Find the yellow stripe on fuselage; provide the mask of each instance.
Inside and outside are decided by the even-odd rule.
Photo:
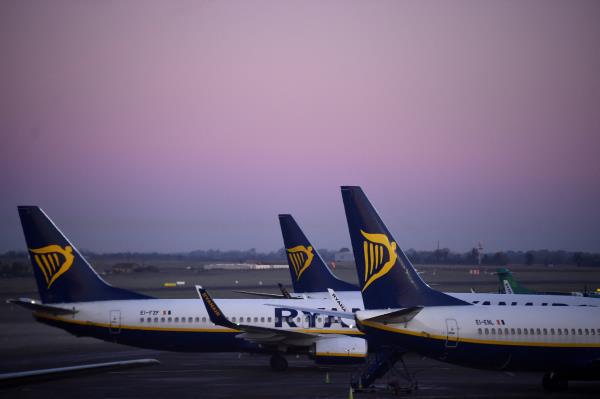
[[[118,329],[153,331],[186,332],[202,332],[221,333],[225,332],[232,333],[238,333],[243,331],[227,328],[192,328],[182,327],[178,328],[166,327],[151,327],[141,326],[119,325],[112,325],[109,323],[103,323],[70,319],[58,316],[53,316],[38,312],[34,312],[34,316],[44,319],[59,321],[72,324],[88,326],[109,328]],[[311,333],[328,334],[359,335],[363,335],[363,333],[357,330],[347,329],[349,330],[331,329],[296,329],[294,330],[284,330],[287,331],[291,331]]]
[[[512,341],[490,340],[457,337],[457,339],[451,339],[450,342],[462,342],[478,344],[491,345],[518,346],[551,347],[576,347],[591,348],[600,347],[600,343],[558,343],[536,342],[518,342]],[[375,329],[389,331],[395,333],[433,339],[446,341],[448,337],[441,335],[430,334],[424,331],[420,332],[397,328],[379,323],[366,321],[361,321],[362,324]]]

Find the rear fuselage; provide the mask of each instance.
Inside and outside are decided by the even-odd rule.
[[[591,369],[600,357],[600,309],[591,307],[574,307],[552,308],[544,307],[460,306],[437,306],[425,308],[407,323],[386,324],[364,321],[360,328],[368,332],[369,337],[389,345],[407,348],[429,357],[456,364],[479,368],[532,371]],[[364,311],[357,313],[360,321],[384,311]]]

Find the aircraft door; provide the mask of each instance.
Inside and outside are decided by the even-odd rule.
[[[459,335],[459,331],[457,321],[454,319],[446,319],[446,330],[447,334],[446,335],[447,339],[445,344],[446,348],[456,348],[458,344]]]
[[[118,334],[120,333],[121,325],[121,314],[120,310],[111,310],[110,313],[109,317],[110,325],[109,329],[111,334]]]

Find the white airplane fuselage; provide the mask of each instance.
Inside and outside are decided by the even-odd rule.
[[[52,306],[78,311],[72,315],[55,315],[45,312],[33,312],[38,321],[64,329],[78,336],[90,336],[106,340],[139,347],[164,350],[206,352],[261,351],[261,346],[243,339],[236,338],[240,331],[215,325],[210,320],[204,305],[200,299],[143,299],[139,300],[114,300],[57,304]],[[300,303],[309,308],[331,309],[331,300],[221,299],[215,301],[232,322],[236,323],[320,334],[338,334],[358,336],[364,335],[355,328],[350,327],[347,320],[343,322],[336,318],[315,313],[297,311],[285,306]]]
[[[425,307],[412,319],[405,323],[377,323],[365,319],[385,313],[390,310],[359,311],[356,316],[361,322],[361,328],[369,333],[369,338],[375,339],[384,344],[410,349],[423,355],[456,364],[473,367],[507,370],[546,371],[569,370],[597,370],[600,353],[600,307],[538,307],[466,306],[439,306]]]

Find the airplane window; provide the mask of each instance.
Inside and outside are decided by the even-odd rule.
[[[513,328],[511,328],[511,335],[515,335],[515,329]]]
[[[528,330],[526,327],[524,330],[523,328],[523,333],[524,335],[528,335]]]
[[[179,317],[175,317],[174,322],[179,322]]]
[[[517,334],[520,335],[521,335],[521,329],[519,328],[517,328]]]
[[[255,323],[258,322],[258,317],[254,317],[254,321]]]
[[[595,330],[594,329],[590,329],[591,335],[595,335]]]
[[[267,320],[268,323],[271,323],[272,319],[271,317],[268,317]]]
[[[502,335],[502,330],[500,327],[498,330],[498,335]]]
[[[172,322],[172,317],[168,317],[168,322]]]
[[[534,304],[532,302],[528,302],[524,305],[527,306],[531,306]]]
[[[297,323],[300,323],[301,322],[301,318],[299,317],[297,317],[296,320]]]
[[[478,334],[481,335],[482,333],[482,329],[480,328],[478,328]]]
[[[487,328],[486,327],[484,331],[486,336],[487,335],[489,334],[489,329]]]
[[[548,334],[548,331],[545,327],[543,330],[543,334],[546,335]]]
[[[530,330],[530,334],[533,335],[535,334],[534,330],[532,327]]]
[[[589,330],[587,328],[583,331],[585,331],[585,335],[589,335]]]
[[[576,331],[573,327],[571,330],[571,335],[576,335]]]
[[[490,305],[490,301],[485,301],[481,304],[484,305]]]
[[[318,323],[321,323],[322,322],[322,318],[320,317],[318,317],[317,320]]]
[[[583,333],[581,328],[579,328],[578,331],[578,335],[582,335],[582,333]]]
[[[236,322],[236,317],[232,317],[232,322]]]
[[[251,322],[251,317],[247,317],[246,320],[247,322]]]
[[[202,317],[202,321],[203,323],[206,322],[206,317]]]
[[[154,320],[155,323],[158,323],[158,317],[155,317]]]
[[[497,304],[500,306],[506,306],[506,303],[503,301],[502,301]]]
[[[163,317],[161,317],[161,322],[164,323],[165,322],[165,318]]]
[[[564,331],[564,335],[569,335],[569,330],[565,328],[563,331]]]
[[[198,323],[199,323],[200,319],[199,317],[195,317],[195,322]]]
[[[517,302],[511,302],[511,306],[516,306],[517,304]]]
[[[507,335],[509,335],[509,329],[507,328],[504,329],[504,334]],[[514,335],[514,330],[513,333]]]
[[[541,331],[540,328],[537,328],[536,330],[536,334],[539,335],[541,335]]]
[[[150,323],[152,319],[149,317],[147,319],[148,324],[149,323]]]
[[[260,318],[261,323],[264,323],[265,322],[265,318],[263,317]]]
[[[143,323],[145,319],[142,317],[141,319],[140,317],[140,322],[142,322]]]
[[[181,322],[185,323],[186,322],[186,318],[184,317],[182,317],[181,320]]]
[[[496,334],[496,332],[495,328],[492,328],[491,330],[491,334],[494,335]]]

